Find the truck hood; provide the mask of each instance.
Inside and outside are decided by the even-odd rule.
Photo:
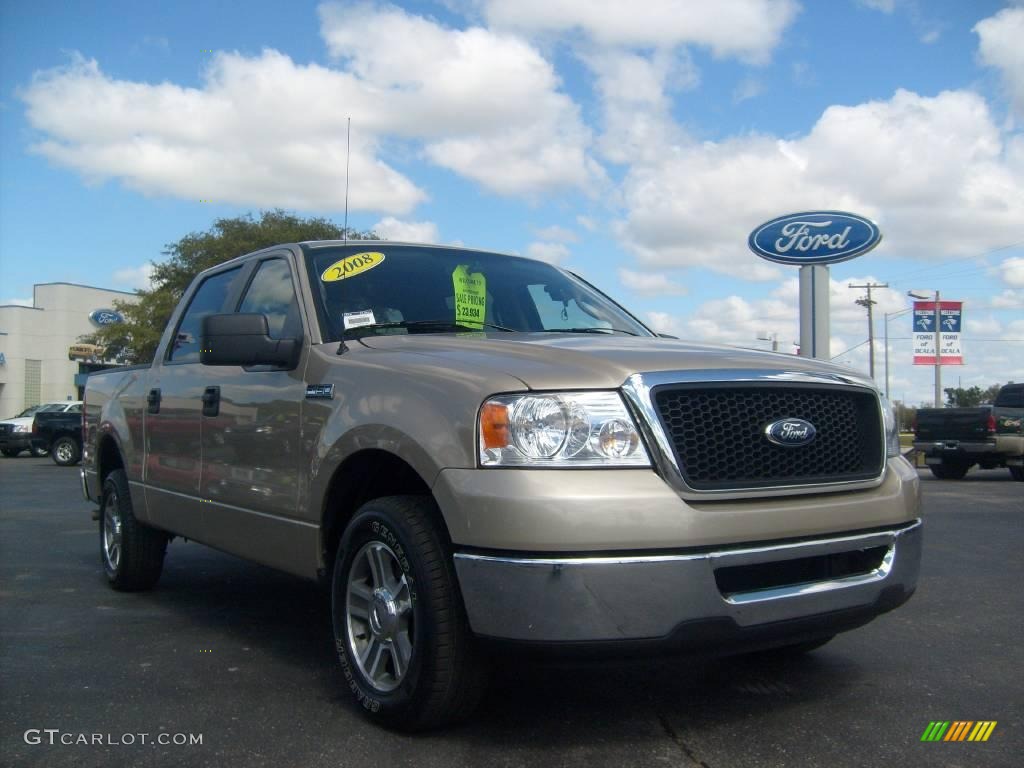
[[[496,333],[382,335],[362,337],[361,342],[372,349],[428,356],[441,361],[452,370],[490,370],[516,377],[534,390],[582,388],[619,388],[633,373],[716,369],[800,372],[837,375],[871,385],[862,374],[843,367],[796,356],[731,347],[699,344],[672,339],[613,335],[542,333]]]

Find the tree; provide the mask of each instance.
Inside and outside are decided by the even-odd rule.
[[[960,387],[952,388],[945,388],[944,391],[946,395],[946,405],[952,407],[975,407],[981,403],[984,393],[979,386],[972,386],[968,390]]]
[[[1003,385],[999,384],[994,384],[983,390],[977,386],[973,386],[968,389],[958,388],[945,388],[946,400],[946,405],[954,407],[974,407],[988,403],[993,403]]]
[[[150,288],[137,290],[138,301],[114,301],[114,308],[124,316],[124,323],[105,326],[93,334],[82,338],[84,342],[98,344],[107,348],[107,358],[116,357],[130,363],[144,363],[152,360],[164,329],[175,307],[194,277],[201,271],[235,257],[275,244],[311,240],[344,239],[346,234],[343,228],[324,218],[302,218],[276,209],[262,212],[258,221],[250,214],[234,218],[217,219],[208,231],[190,233],[175,243],[169,244],[162,253],[167,257],[163,262],[155,263]],[[377,239],[376,233],[347,230],[348,240]]]

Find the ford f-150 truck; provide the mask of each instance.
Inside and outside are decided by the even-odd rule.
[[[925,460],[935,478],[961,480],[973,465],[978,464],[983,470],[1007,466],[1014,480],[1024,481],[1024,384],[1008,384],[1001,388],[993,404],[970,408],[946,408],[918,409],[914,425],[915,436],[914,447],[925,455]]]
[[[922,526],[918,475],[901,455],[892,411],[869,380],[846,369],[803,358],[663,339],[593,286],[570,272],[530,259],[459,248],[362,241],[286,244],[236,258],[199,274],[172,315],[150,366],[100,372],[88,378],[82,475],[85,496],[99,504],[100,559],[115,590],[142,590],[158,582],[169,539],[181,536],[330,586],[334,634],[342,671],[356,701],[376,720],[405,729],[433,728],[469,714],[480,693],[495,646],[725,654],[766,649],[808,650],[907,601],[918,579]]]

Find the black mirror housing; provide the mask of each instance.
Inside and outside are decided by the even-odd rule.
[[[254,366],[267,365],[290,369],[296,367],[301,349],[301,339],[274,339],[269,336],[268,320],[264,314],[211,314],[202,319],[200,362],[205,365],[222,366]]]

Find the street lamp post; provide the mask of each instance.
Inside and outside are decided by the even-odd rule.
[[[885,393],[887,400],[890,396],[889,339],[888,328],[888,324],[890,317],[896,317],[912,311],[912,307],[892,313],[884,313],[884,332],[885,340],[884,357],[885,379]]]

